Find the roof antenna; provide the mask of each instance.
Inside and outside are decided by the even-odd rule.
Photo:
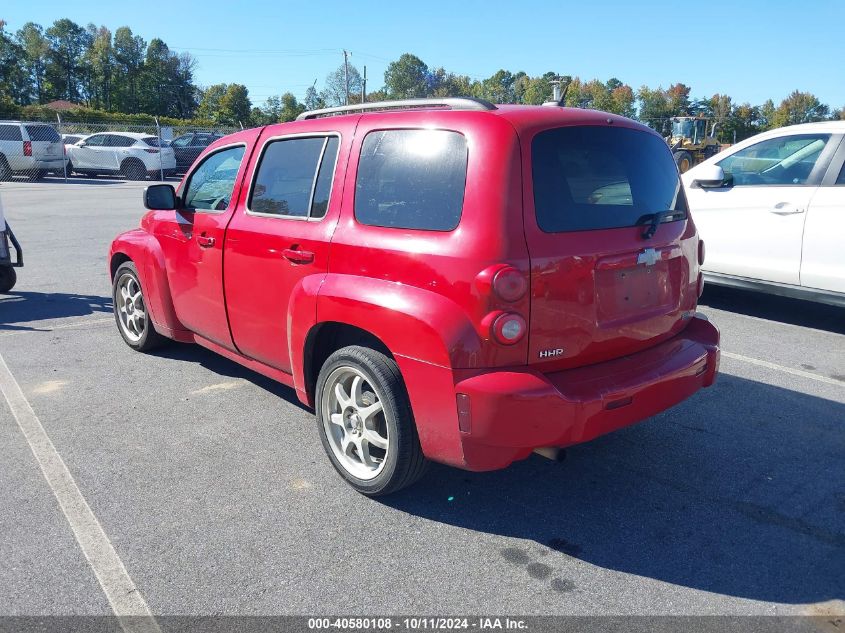
[[[559,76],[549,82],[551,84],[553,91],[552,99],[543,103],[544,106],[563,107],[566,95],[570,82],[568,81],[564,82]]]

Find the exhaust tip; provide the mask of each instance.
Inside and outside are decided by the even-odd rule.
[[[566,453],[565,449],[554,447],[540,447],[534,449],[533,452],[541,456],[556,462],[563,462],[566,457]]]

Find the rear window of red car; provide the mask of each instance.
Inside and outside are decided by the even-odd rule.
[[[666,144],[662,139],[650,133],[621,127],[573,126],[548,130],[540,133],[532,141],[532,164],[535,212],[538,226],[546,233],[628,227],[649,222],[655,213],[674,209],[676,214],[668,214],[664,221],[680,220],[686,217],[686,203],[676,167]]]

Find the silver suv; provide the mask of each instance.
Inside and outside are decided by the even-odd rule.
[[[13,121],[0,121],[0,181],[11,179],[13,175],[24,175],[34,178],[42,177],[48,172],[63,172],[65,164],[64,146],[58,133],[51,125],[40,123],[28,123]]]

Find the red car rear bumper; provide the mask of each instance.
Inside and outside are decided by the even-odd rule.
[[[546,374],[522,368],[495,371],[472,376],[457,382],[455,392],[469,396],[468,415],[463,415],[463,428],[460,435],[463,446],[464,467],[474,470],[487,470],[504,467],[513,461],[528,456],[535,447],[562,447],[587,441],[606,433],[637,423],[682,401],[700,389],[714,383],[719,363],[719,331],[704,318],[694,317],[681,334],[643,352],[586,367]]]

